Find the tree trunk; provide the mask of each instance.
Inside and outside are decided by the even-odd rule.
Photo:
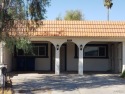
[[[108,7],[107,14],[107,19],[109,22],[109,9]]]

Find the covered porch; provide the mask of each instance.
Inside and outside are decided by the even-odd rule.
[[[8,55],[8,50],[4,50],[4,62],[6,62],[5,64],[7,65],[8,71],[23,72],[36,72],[47,73],[58,74],[56,75],[62,74],[73,73],[83,75],[85,71],[86,72],[94,72],[101,73],[99,72],[106,73],[121,73],[124,69],[124,65],[123,58],[125,45],[124,42],[102,41],[93,41],[80,43],[76,42],[73,39],[72,41],[68,39],[65,43],[63,39],[62,42],[58,43],[58,41],[53,43],[54,42],[46,41],[42,41],[32,42],[36,45],[33,47],[36,55],[34,56],[26,55],[20,50],[16,53],[12,55],[12,54]],[[39,57],[38,55],[39,53]]]

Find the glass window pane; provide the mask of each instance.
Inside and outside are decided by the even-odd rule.
[[[99,56],[107,56],[105,55],[106,49],[105,47],[104,47],[99,47]]]
[[[84,51],[84,55],[87,57],[97,57],[98,55],[98,47],[85,47]]]
[[[33,55],[38,56],[38,47],[35,47],[34,45],[33,50]]]
[[[40,48],[39,46],[39,55],[42,56],[46,56],[46,47],[45,46],[41,46]]]

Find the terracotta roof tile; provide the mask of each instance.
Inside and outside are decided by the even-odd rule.
[[[34,21],[15,21],[14,29],[13,27],[12,30],[9,30],[13,32],[15,31],[19,31],[22,35],[22,31],[24,35],[27,31],[30,36],[54,36],[71,37],[125,37],[125,21],[39,21],[37,22],[38,26]]]

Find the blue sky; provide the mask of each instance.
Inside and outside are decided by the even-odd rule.
[[[61,15],[63,17],[65,14],[66,10],[74,10],[78,9],[78,10],[82,11],[82,12],[84,15],[86,20],[107,20],[107,10],[104,6],[103,4],[103,0],[51,0],[51,6],[47,8],[47,12],[46,14],[47,18],[45,19],[49,20],[53,20],[59,15]],[[113,6],[111,10],[110,11],[110,20],[125,20],[125,0],[113,0]]]

